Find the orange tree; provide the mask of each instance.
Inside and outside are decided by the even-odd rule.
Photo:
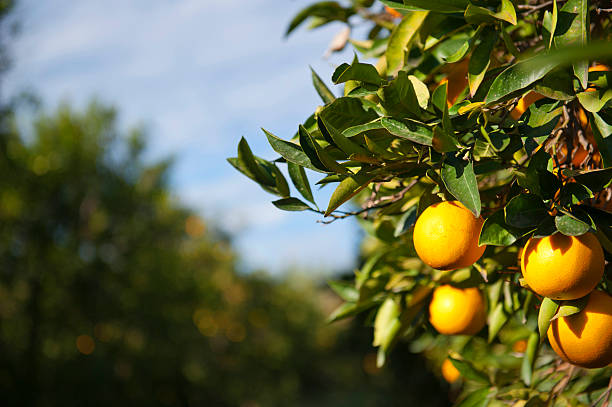
[[[339,98],[314,71],[313,84],[323,102],[288,141],[263,130],[277,157],[272,162],[253,155],[245,139],[239,141],[237,157],[228,159],[234,167],[278,197],[272,204],[283,210],[317,212],[328,222],[355,216],[367,234],[362,247],[362,264],[349,283],[332,282],[332,287],[346,302],[329,317],[333,321],[360,313],[369,315],[380,366],[398,345],[424,354],[436,368],[448,359],[459,374],[450,375],[456,403],[463,406],[506,405],[607,405],[610,398],[612,351],[612,204],[612,92],[607,65],[612,57],[610,3],[605,1],[415,0],[373,2],[355,0],[348,4],[326,1],[305,7],[291,22],[287,33],[309,20],[312,28],[339,20],[350,26],[370,24],[366,39],[348,39],[361,57],[337,67],[330,80],[343,88]],[[306,169],[320,175],[316,185],[335,188],[323,210],[315,202]],[[285,165],[296,192],[293,196],[288,181],[280,170]],[[333,41],[332,51],[344,48],[341,35]],[[351,200],[361,208],[341,208]]]

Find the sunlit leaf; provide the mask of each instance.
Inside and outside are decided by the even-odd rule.
[[[428,11],[415,11],[404,17],[392,32],[389,41],[386,53],[387,65],[387,73],[393,75],[403,67],[406,50],[416,35],[428,14]],[[423,1],[423,3],[434,3],[429,1]]]
[[[481,202],[476,179],[473,168],[473,162],[453,157],[447,157],[443,164],[441,171],[441,175],[445,185],[449,192],[458,200],[466,206],[476,217],[480,216],[481,206]]]

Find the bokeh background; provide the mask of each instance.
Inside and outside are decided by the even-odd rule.
[[[287,23],[308,1],[107,0],[0,1],[2,61],[0,84],[0,386],[3,406],[151,405],[170,406],[345,406],[446,405],[448,389],[409,348],[398,347],[388,367],[376,369],[367,317],[327,325],[326,318],[341,301],[327,288],[326,279],[343,279],[358,265],[362,236],[355,222],[347,219],[323,226],[315,214],[282,212],[269,203],[273,198],[235,171],[224,159],[235,155],[236,142],[244,135],[258,156],[274,157],[260,130],[261,126],[286,139],[320,102],[310,82],[310,66],[327,79],[339,63],[353,58],[350,49],[323,58],[331,38],[344,27],[334,25],[309,32],[302,28],[286,40],[284,33]],[[322,189],[314,194],[321,203],[332,192]]]

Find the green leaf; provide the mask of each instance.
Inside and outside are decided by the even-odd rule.
[[[328,172],[328,169],[325,165],[321,160],[317,152],[317,147],[316,143],[310,134],[303,125],[299,125],[298,129],[299,139],[300,146],[301,146],[304,153],[306,154],[312,165],[322,171]]]
[[[407,232],[409,228],[413,226],[416,222],[417,216],[418,205],[414,205],[405,212],[400,218],[397,223],[394,233],[394,237],[400,236]]]
[[[505,325],[509,318],[504,309],[504,304],[500,302],[496,306],[490,314],[489,313],[488,324],[489,329],[488,336],[488,342],[491,343],[495,338],[503,326]]]
[[[440,153],[446,153],[456,151],[462,147],[452,133],[444,129],[443,126],[438,125],[433,128],[433,134],[432,145],[435,150]]]
[[[342,132],[348,128],[370,122],[378,118],[378,116],[373,110],[365,110],[360,99],[349,97],[342,97],[336,99],[336,100],[324,108],[318,115],[324,119],[326,124]]]
[[[238,160],[241,162],[243,166],[251,175],[250,177],[260,184],[268,186],[275,186],[276,183],[272,175],[263,170],[256,161],[254,156],[245,138],[242,137],[238,145]]]
[[[387,349],[392,342],[401,327],[401,323],[399,319],[400,311],[400,306],[392,297],[388,297],[379,308],[374,323],[374,335],[373,346],[379,346],[383,349]]]
[[[585,186],[581,184],[575,182],[565,183],[561,189],[560,194],[559,202],[561,206],[566,207],[577,204],[585,200],[593,197],[593,193]]]
[[[569,47],[548,52],[523,60],[505,69],[493,82],[489,90],[485,100],[485,104],[492,104],[507,96],[527,87],[536,81],[542,78],[549,72],[558,67],[589,59],[602,59],[612,56],[612,49],[607,42],[600,42],[598,43],[592,43],[585,47]]]
[[[305,171],[303,167],[292,162],[288,161],[288,172],[291,179],[294,185],[300,194],[307,200],[312,203],[316,205],[312,192],[309,181],[306,175]]]
[[[519,123],[519,132],[522,136],[534,139],[540,137],[549,135],[554,129],[558,123],[563,111],[563,107],[560,101],[552,101],[547,99],[543,99],[532,103],[522,117]]]
[[[328,170],[332,172],[341,173],[348,172],[345,168],[341,166],[329,156],[306,129],[301,124],[298,129],[300,144],[304,151],[314,165],[324,171]]]
[[[376,305],[376,301],[370,300],[365,302],[359,303],[355,303],[347,302],[342,304],[331,313],[327,320],[328,323],[334,322],[339,320],[353,316],[358,314]]]
[[[270,163],[262,159],[259,159],[264,166],[268,168],[272,175],[275,181],[275,185],[278,192],[282,197],[289,197],[290,193],[289,186],[286,179],[282,173],[279,169],[274,163]]]
[[[447,56],[443,57],[443,60],[447,63],[454,63],[459,61],[464,58],[466,54],[467,54],[471,47],[472,41],[465,39],[463,40],[459,39],[457,43],[460,44],[457,50],[453,53]],[[436,51],[440,52],[440,48]],[[453,41],[452,39],[448,41]]]
[[[555,217],[555,224],[558,230],[565,235],[570,236],[579,236],[584,234],[588,232],[590,228],[588,224],[584,222],[572,215],[568,214],[559,215]]]
[[[428,10],[440,13],[448,13],[463,12],[469,3],[468,0],[438,0],[434,1],[424,0],[404,0],[403,3],[394,1],[385,0],[381,0],[382,3],[397,10],[408,11]]]
[[[588,0],[569,0],[561,7],[554,35],[554,43],[556,48],[562,49],[571,46],[585,46],[588,42],[589,27],[588,4]],[[573,69],[576,76],[579,79],[583,89],[586,89],[588,80],[588,60],[582,60],[573,63]]]
[[[612,120],[609,118],[605,118],[599,113],[588,113],[590,123],[596,143],[601,155],[604,168],[612,167],[612,136]]]
[[[364,140],[369,151],[371,151],[375,156],[385,160],[394,160],[402,157],[394,152],[389,151],[384,147],[380,145],[373,140],[367,136],[364,136]]]
[[[575,93],[573,83],[573,76],[568,69],[558,68],[548,73],[539,81],[535,83],[533,90],[549,98],[564,101],[575,99]]]
[[[427,109],[429,101],[430,95],[427,85],[415,76],[413,75],[409,75],[408,78],[411,82],[418,101],[419,106],[423,109]]]
[[[345,301],[352,302],[357,302],[359,299],[359,292],[354,286],[353,282],[339,281],[328,280],[328,284],[332,289],[335,292]]]
[[[324,19],[322,20],[326,22],[338,20],[346,22],[353,13],[342,7],[336,1],[322,1],[309,6],[300,11],[291,21],[285,35],[287,36],[307,19],[311,17]]]
[[[510,0],[502,0],[501,5],[500,11],[496,15],[497,18],[503,21],[505,21],[515,26],[517,23],[516,11],[513,4]]]
[[[497,32],[491,28],[484,29],[480,37],[481,41],[475,48],[470,59],[468,67],[468,79],[471,96],[474,96],[483,79],[490,64],[490,56],[497,42],[498,38]]]
[[[594,113],[599,112],[612,98],[612,89],[600,89],[592,91],[585,91],[577,94],[578,99],[583,107],[588,111]]]
[[[508,225],[505,223],[504,212],[503,210],[499,210],[487,218],[484,223],[479,238],[479,245],[508,246],[512,244],[525,233],[522,230]]]
[[[306,168],[319,172],[326,172],[314,166],[309,157],[304,152],[299,145],[280,139],[264,129],[262,129],[266,135],[270,144],[275,151],[288,161]]]
[[[538,316],[538,325],[539,337],[543,340],[546,336],[552,319],[557,312],[559,308],[560,302],[546,297],[542,301]]]
[[[296,198],[290,197],[289,198],[285,198],[278,200],[272,202],[276,207],[282,210],[289,211],[299,211],[312,210],[306,203]]]
[[[469,393],[468,397],[461,401],[456,407],[486,407],[489,403],[491,399],[489,396],[493,391],[492,389],[488,388],[482,388]]]
[[[476,6],[470,3],[468,5],[464,12],[464,16],[467,22],[471,24],[493,23],[497,20],[505,21],[513,25],[517,23],[515,10],[513,4],[508,0],[502,0],[500,12],[494,12],[484,7]]]
[[[553,40],[558,20],[558,10],[556,0],[553,0],[553,10],[551,14],[548,10],[544,12],[543,23],[543,28],[542,32],[543,38],[548,48],[552,47]]]
[[[521,370],[521,377],[524,383],[528,386],[532,384],[533,369],[538,351],[539,347],[539,340],[540,336],[535,332],[530,334],[528,341],[527,348],[522,361]]]
[[[435,88],[432,97],[432,103],[435,108],[441,112],[444,112],[445,109],[447,109],[447,88],[448,86],[446,81]]]
[[[368,151],[352,141],[346,137],[332,126],[326,123],[323,117],[318,116],[317,120],[319,129],[326,139],[330,139],[336,146],[349,155],[354,154],[369,155]]]
[[[433,138],[433,134],[430,128],[424,124],[410,119],[398,120],[387,117],[383,117],[380,122],[385,129],[395,136],[412,141],[416,143],[431,146]]]
[[[441,176],[444,183],[449,192],[474,214],[475,217],[479,217],[481,209],[481,202],[476,179],[473,168],[473,162],[467,161],[454,157],[447,157],[442,166],[441,171]]]
[[[477,369],[470,363],[468,361],[456,359],[449,356],[449,360],[451,361],[454,366],[460,373],[464,378],[486,384],[490,384],[489,377],[483,372]]]
[[[585,296],[585,297],[573,300],[563,301],[558,309],[557,313],[551,318],[551,322],[556,319],[573,315],[578,313],[582,311],[586,305],[588,301],[589,295]]]
[[[612,168],[607,168],[603,169],[590,170],[573,176],[573,178],[576,182],[585,186],[593,193],[596,193],[606,188],[612,184]]]
[[[328,216],[341,205],[350,199],[369,185],[369,183],[375,179],[375,174],[359,172],[344,179],[338,186],[331,196],[328,207],[324,216]]]
[[[419,30],[428,14],[428,11],[415,11],[404,17],[400,23],[395,27],[390,35],[386,53],[387,65],[387,74],[394,75],[403,67],[405,55],[410,44]],[[423,1],[423,3],[435,3],[430,1]]]
[[[395,79],[387,85],[382,87],[378,92],[383,108],[391,115],[400,117],[413,116],[418,116],[420,110],[420,106],[413,86],[405,71],[400,71]]]
[[[341,64],[334,72],[332,76],[332,80],[335,84],[344,83],[350,80],[353,80],[378,86],[382,84],[383,80],[374,66],[370,64],[359,63],[355,57],[355,61],[350,65],[346,63]]]
[[[331,103],[335,100],[335,96],[322,80],[312,67],[311,68],[312,82],[317,92],[325,104]]]
[[[536,226],[547,216],[547,210],[541,198],[538,197],[532,194],[520,194],[510,200],[504,209],[505,220],[508,225],[518,228],[524,228]]]
[[[376,130],[384,128],[381,123],[381,118],[377,118],[371,122],[355,126],[350,127],[344,130],[342,133],[343,136],[348,138],[353,137],[369,130]]]

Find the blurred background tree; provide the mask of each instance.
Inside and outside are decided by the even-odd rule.
[[[167,182],[171,160],[149,163],[143,159],[146,138],[142,131],[120,132],[115,110],[93,102],[84,112],[61,106],[53,114],[37,113],[30,126],[17,126],[16,114],[9,105],[2,115],[0,141],[0,358],[0,391],[5,406],[135,405],[288,406],[446,405],[444,387],[427,371],[421,358],[400,350],[386,371],[377,370],[363,318],[329,326],[324,319],[339,302],[323,283],[293,274],[274,279],[263,273],[238,274],[230,238],[180,204],[173,196]]]

